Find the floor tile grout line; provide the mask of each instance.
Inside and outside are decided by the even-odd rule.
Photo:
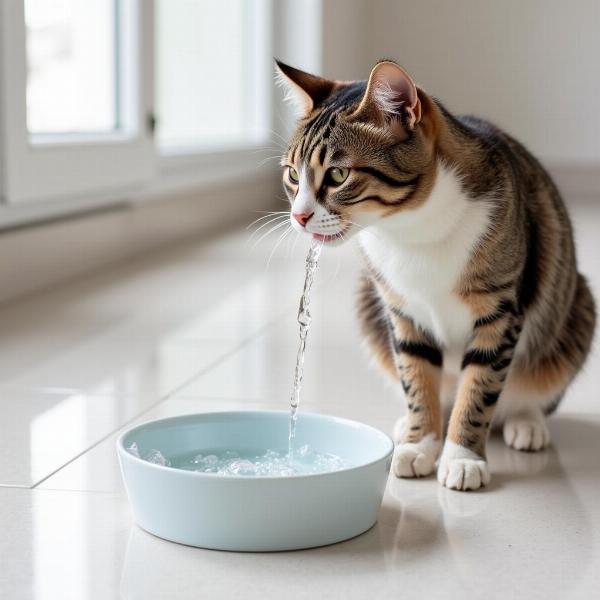
[[[266,330],[274,325],[278,320],[283,318],[283,313],[267,323],[253,334],[241,342],[229,351],[208,365],[198,373],[187,379],[174,389],[139,413],[126,421],[119,426],[108,433],[50,473],[26,489],[34,489],[66,467],[125,427],[157,407],[162,403],[167,401],[180,391],[204,375],[211,369],[217,366],[228,359],[257,338]]]
[[[0,484],[0,497],[3,490],[21,490],[31,492],[33,491],[38,492],[57,492],[76,493],[91,494],[108,495],[119,496],[124,494],[124,491],[95,490],[66,488],[39,488],[35,487],[6,485]]]
[[[4,488],[11,489],[31,489],[31,487],[26,485],[14,484],[8,484],[0,483],[0,489]]]

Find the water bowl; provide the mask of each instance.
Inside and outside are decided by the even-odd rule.
[[[123,477],[135,520],[143,529],[164,539],[188,545],[214,549],[240,551],[281,551],[321,546],[352,538],[371,528],[376,522],[391,462],[393,443],[389,437],[375,428],[350,420],[318,414],[300,412],[297,424],[295,448],[307,445],[320,453],[334,454],[344,460],[342,469],[324,473],[277,476],[224,475],[184,470],[148,462],[132,454],[128,449],[135,443],[142,457],[157,448],[173,465],[182,457],[206,451],[213,453],[226,450],[287,449],[289,411],[240,411],[195,414],[157,420],[136,426],[122,434],[116,444]]]

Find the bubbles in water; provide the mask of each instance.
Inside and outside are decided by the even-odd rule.
[[[347,462],[338,456],[314,451],[307,444],[298,449],[291,460],[287,452],[280,452],[273,449],[269,449],[262,451],[236,451],[232,450],[214,451],[207,455],[199,454],[183,456],[173,460],[173,467],[182,469],[205,473],[215,473],[221,475],[233,475],[262,477],[267,476],[274,476],[279,477],[329,472],[342,469],[348,466]]]
[[[171,466],[170,462],[160,451],[156,449],[152,449],[149,453],[144,456],[141,456],[137,443],[133,441],[126,449],[129,453],[138,458],[141,458],[146,461],[164,466]]]
[[[153,449],[143,458],[148,462],[159,465],[164,466],[171,466],[170,462],[159,450]]]
[[[313,450],[307,445],[303,445],[295,451],[292,457],[285,451],[278,451],[273,449],[259,450],[212,450],[206,454],[194,452],[167,459],[159,449],[152,449],[146,455],[141,455],[138,446],[135,442],[125,449],[134,456],[155,464],[204,473],[235,476],[235,475],[261,477],[270,476],[279,477],[323,473],[335,471],[348,467],[349,463],[340,457],[329,453],[321,453]]]
[[[195,470],[206,472],[217,472],[217,466],[219,462],[219,458],[213,454],[209,454],[205,456],[201,454],[197,454],[190,462],[195,468]]]
[[[304,445],[295,451],[296,456],[301,458],[306,457],[309,452],[309,447],[308,445]]]
[[[126,448],[129,453],[138,458],[141,458],[139,452],[138,446],[134,441],[131,445]]]
[[[256,475],[258,471],[258,465],[246,459],[236,459],[231,462],[223,469],[232,474],[241,475]]]

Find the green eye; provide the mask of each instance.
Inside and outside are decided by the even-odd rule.
[[[335,167],[330,169],[329,170],[329,177],[331,181],[335,184],[342,184],[347,178],[349,174],[350,170],[347,168],[339,168]]]
[[[292,166],[288,167],[288,176],[290,180],[291,181],[296,184],[300,183],[299,182],[299,177],[298,173]]]

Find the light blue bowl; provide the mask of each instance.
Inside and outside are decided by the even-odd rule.
[[[247,551],[279,551],[321,546],[351,538],[371,528],[376,522],[391,462],[393,443],[387,435],[369,426],[353,421],[319,414],[301,413],[297,419],[296,448],[306,444],[316,451],[335,454],[348,461],[349,467],[335,472],[284,477],[225,476],[164,467],[139,459],[125,449],[135,441],[142,456],[153,448],[159,449],[167,458],[205,449],[287,449],[289,411],[242,411],[197,414],[158,420],[139,425],[121,435],[116,444],[123,477],[136,522],[145,530],[161,538],[188,545],[224,550]]]

